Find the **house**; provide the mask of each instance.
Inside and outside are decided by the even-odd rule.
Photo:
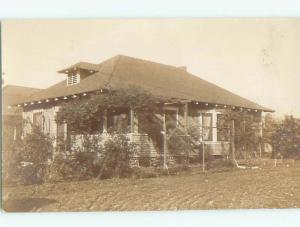
[[[23,118],[28,119],[34,124],[39,125],[45,132],[56,138],[60,136],[66,138],[69,133],[67,124],[56,124],[55,117],[62,103],[78,98],[83,98],[96,91],[107,92],[133,87],[138,87],[157,97],[162,97],[169,101],[164,104],[163,113],[159,114],[164,126],[162,134],[166,140],[166,135],[173,127],[178,128],[193,125],[202,129],[202,140],[205,148],[211,155],[228,155],[231,142],[227,139],[220,139],[220,133],[217,127],[222,111],[227,110],[246,112],[254,117],[256,121],[261,122],[263,112],[273,112],[271,110],[239,96],[189,73],[185,67],[176,67],[130,57],[119,55],[98,64],[93,64],[85,62],[80,62],[59,71],[64,80],[48,88],[33,94],[24,101],[15,104],[23,108]],[[96,134],[106,134],[109,127],[123,127],[130,126],[130,138],[140,145],[140,152],[137,158],[142,164],[142,158],[147,158],[154,161],[164,156],[164,162],[167,148],[165,144],[158,144],[146,133],[142,131],[142,120],[129,108],[115,111],[104,111],[98,117],[102,119]],[[76,138],[76,141],[80,141],[80,135],[70,135]]]

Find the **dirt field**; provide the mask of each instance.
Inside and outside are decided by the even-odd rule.
[[[300,208],[300,165],[296,167],[284,168],[282,167],[258,170],[235,170],[224,172],[217,172],[204,174],[197,171],[193,173],[177,176],[142,179],[115,179],[98,181],[94,180],[75,182],[50,183],[42,185],[7,187],[3,189],[5,199],[4,206],[7,211],[107,211],[112,210],[116,211],[133,210],[176,210],[199,209],[220,209],[227,208],[231,209],[240,208]]]

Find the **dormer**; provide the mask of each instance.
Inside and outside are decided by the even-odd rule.
[[[66,75],[66,85],[69,86],[77,84],[84,79],[89,76],[99,71],[98,69],[99,67],[98,65],[84,62],[80,62],[67,68],[59,71],[58,72]]]

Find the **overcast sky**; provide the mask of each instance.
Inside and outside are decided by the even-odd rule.
[[[177,66],[186,66],[189,72],[262,105],[276,110],[277,115],[292,114],[300,118],[300,21],[296,19],[228,19],[142,20],[134,19],[130,20],[36,20],[2,21],[2,68],[5,85],[11,84],[34,87],[45,88],[63,79],[63,75],[56,72],[79,61],[87,61],[93,63],[99,63],[108,58],[121,54]]]

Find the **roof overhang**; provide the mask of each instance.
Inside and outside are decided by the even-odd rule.
[[[97,72],[99,71],[99,67],[98,65],[85,62],[79,62],[64,69],[57,71],[58,73],[67,74],[70,72],[77,71],[79,69],[81,69],[89,71],[92,73]]]

